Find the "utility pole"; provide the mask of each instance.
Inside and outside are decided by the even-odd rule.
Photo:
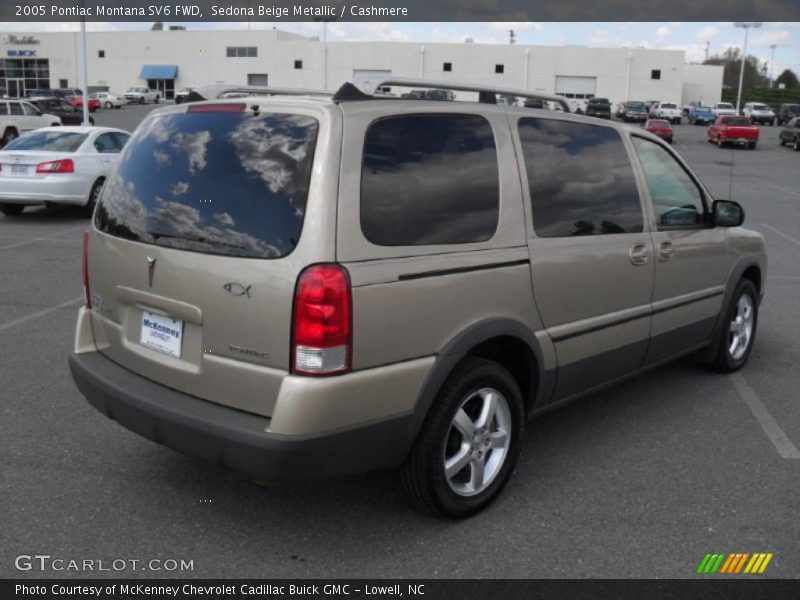
[[[740,114],[740,109],[742,88],[745,64],[747,56],[747,45],[749,29],[752,28],[760,28],[762,24],[761,22],[736,22],[735,27],[745,29],[745,35],[743,49],[741,56],[741,62],[740,73],[737,96],[736,109],[737,114]]]
[[[707,41],[705,45],[705,61],[707,62],[709,59],[709,55],[710,41]]]

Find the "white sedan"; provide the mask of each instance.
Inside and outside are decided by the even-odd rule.
[[[119,97],[116,95],[109,92],[97,92],[89,95],[90,99],[96,99],[100,101],[100,106],[106,109],[116,108],[119,109],[126,103],[124,99]]]
[[[80,127],[63,126],[43,128],[16,139],[0,150],[0,213],[9,216],[19,216],[27,205],[68,205],[85,207],[90,214],[102,189],[103,183],[131,134],[122,130],[103,127]]]

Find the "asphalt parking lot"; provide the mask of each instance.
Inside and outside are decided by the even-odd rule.
[[[13,558],[21,554],[44,554],[67,559],[193,559],[192,573],[102,572],[97,576],[304,577],[635,577],[690,578],[707,552],[771,552],[775,555],[763,577],[797,577],[800,557],[797,516],[800,512],[800,260],[800,154],[778,146],[776,127],[762,127],[758,150],[721,149],[705,142],[705,127],[677,126],[675,145],[718,198],[732,198],[746,207],[746,225],[766,235],[770,265],[757,339],[749,363],[741,372],[727,377],[711,373],[686,359],[537,419],[529,427],[517,473],[502,496],[484,513],[463,522],[440,521],[415,512],[404,503],[396,478],[390,472],[327,482],[257,486],[214,466],[180,455],[128,432],[90,407],[76,389],[67,369],[77,309],[82,300],[80,249],[86,218],[70,210],[29,209],[19,218],[0,218],[0,405],[2,470],[0,504],[4,544],[0,545],[0,577],[79,576],[63,572],[16,571]],[[96,112],[96,124],[133,129],[150,106]]]

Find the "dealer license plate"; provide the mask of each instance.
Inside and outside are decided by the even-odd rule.
[[[148,347],[179,359],[181,355],[183,328],[183,321],[167,317],[147,311],[143,311],[141,327],[141,344]]]

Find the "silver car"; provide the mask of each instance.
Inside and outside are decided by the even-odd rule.
[[[59,126],[43,128],[16,139],[0,150],[0,213],[9,216],[18,216],[28,205],[64,205],[81,206],[91,213],[104,182],[131,134],[122,130],[102,127]]]

